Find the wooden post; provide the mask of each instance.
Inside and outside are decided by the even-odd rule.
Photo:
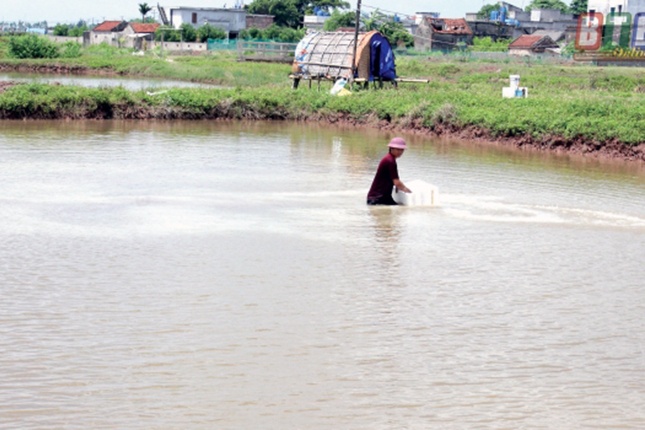
[[[355,63],[356,65],[357,43],[358,35],[360,22],[360,18],[361,0],[357,0],[356,21],[355,25],[354,42],[352,59],[351,70],[351,74],[349,78],[350,89],[353,83],[356,69]]]

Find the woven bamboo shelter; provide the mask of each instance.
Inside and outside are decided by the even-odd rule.
[[[293,67],[293,79],[328,79],[335,80],[341,78],[349,79],[352,75],[352,60],[354,52],[354,40],[355,34],[351,32],[317,32],[306,35],[297,45]],[[381,81],[396,81],[396,75],[393,51],[389,42],[383,35],[376,31],[358,34],[357,42],[355,70],[353,78],[367,82],[376,80]]]

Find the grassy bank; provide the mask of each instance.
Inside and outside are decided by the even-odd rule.
[[[26,69],[76,67],[94,73],[114,73],[208,82],[232,87],[228,89],[171,89],[165,92],[128,91],[122,88],[86,88],[36,84],[17,85],[0,93],[0,118],[152,118],[309,120],[342,121],[381,127],[392,127],[438,133],[469,131],[470,135],[493,139],[514,139],[525,143],[562,147],[583,143],[589,148],[597,149],[610,143],[630,148],[642,148],[645,137],[645,71],[638,68],[600,68],[576,64],[555,66],[523,62],[505,62],[461,61],[442,57],[398,58],[397,73],[403,77],[428,78],[429,84],[401,84],[397,90],[390,88],[356,91],[346,98],[328,95],[329,83],[310,89],[305,85],[295,91],[290,88],[289,65],[238,63],[232,54],[164,58],[151,55],[140,57],[118,51],[109,54],[89,51],[77,59],[23,61],[0,59],[0,67]],[[529,97],[525,99],[501,99],[501,88],[508,85],[509,74],[521,74],[521,84],[529,88]]]

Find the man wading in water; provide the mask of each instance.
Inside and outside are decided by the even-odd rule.
[[[406,148],[406,143],[404,139],[399,137],[395,137],[388,144],[389,150],[388,154],[383,157],[379,164],[370,189],[367,195],[367,205],[397,205],[392,196],[393,186],[399,190],[408,193],[412,193],[399,179],[396,159],[400,157]]]

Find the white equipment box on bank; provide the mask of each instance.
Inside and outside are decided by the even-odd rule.
[[[413,180],[404,184],[413,192],[407,194],[396,189],[393,193],[393,198],[399,205],[410,206],[438,206],[438,191],[437,187],[433,185],[420,180]]]

